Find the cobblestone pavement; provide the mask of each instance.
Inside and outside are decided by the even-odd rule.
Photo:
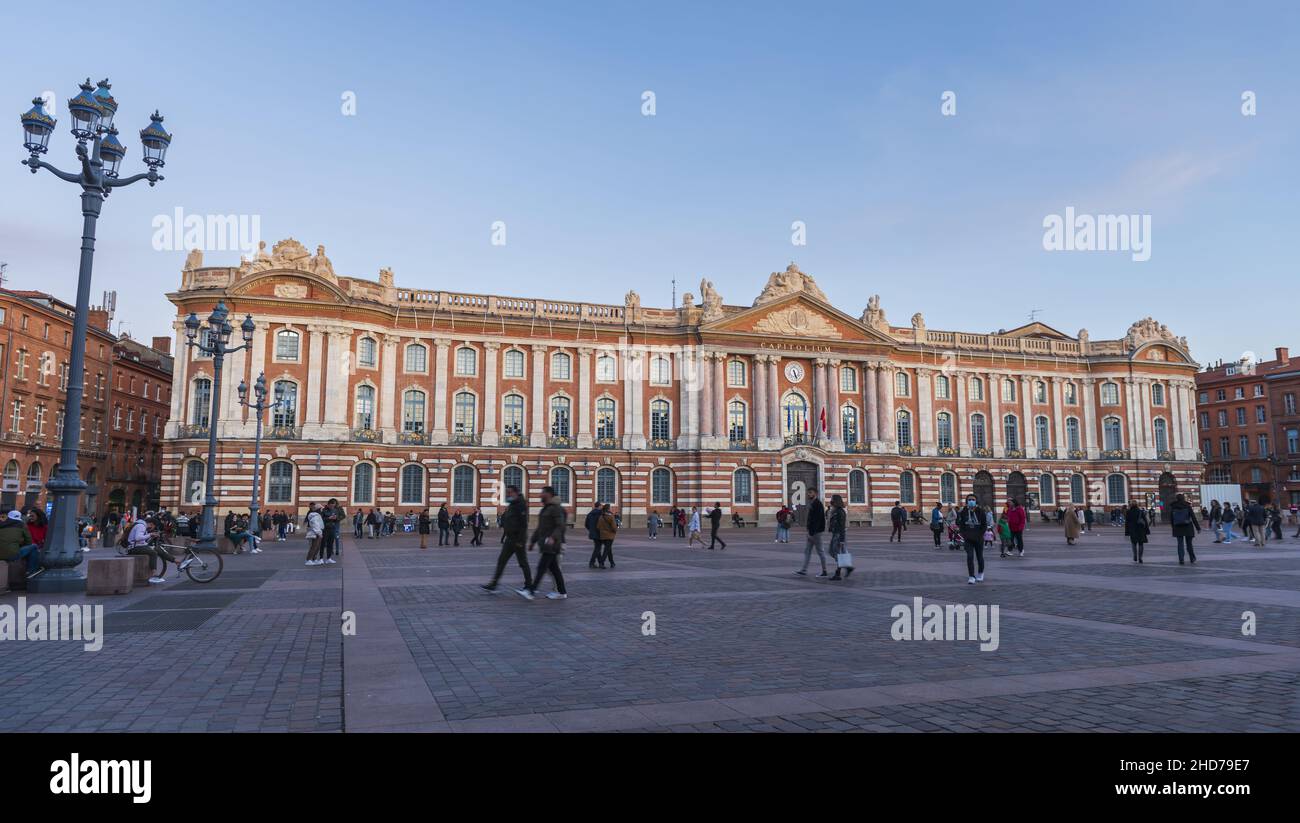
[[[512,561],[496,596],[481,592],[498,552],[491,530],[487,546],[419,549],[413,537],[347,541],[340,565],[304,569],[301,540],[267,545],[264,555],[227,557],[226,573],[211,587],[176,581],[121,597],[43,596],[30,602],[97,602],[108,611],[104,649],[85,653],[79,643],[0,642],[0,686],[10,699],[0,730],[267,731],[941,731],[1300,731],[1300,541],[1289,539],[1263,547],[1202,545],[1196,565],[1179,566],[1168,534],[1159,529],[1142,565],[1134,564],[1122,536],[1107,528],[1069,548],[1054,526],[1032,529],[1025,558],[1001,559],[992,551],[984,584],[967,585],[963,554],[934,549],[927,530],[913,528],[902,545],[886,543],[887,531],[864,529],[850,535],[857,571],[846,581],[796,577],[803,546],[772,543],[770,531],[726,529],[727,550],[686,549],[683,541],[628,531],[615,543],[616,570],[587,569],[588,541],[574,540],[564,558],[569,600],[527,602],[510,591],[522,578]],[[998,606],[999,647],[984,652],[975,641],[895,641],[891,611],[916,597],[927,603]],[[356,635],[341,635],[342,612],[355,617]],[[1254,635],[1242,634],[1245,612],[1254,614]]]

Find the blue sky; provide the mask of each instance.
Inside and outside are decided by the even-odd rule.
[[[749,305],[772,271],[797,260],[840,308],[856,316],[875,292],[896,325],[923,311],[929,328],[993,332],[1037,318],[1072,334],[1086,326],[1094,339],[1120,337],[1134,320],[1151,314],[1189,341],[1201,362],[1300,344],[1295,335],[1297,266],[1292,247],[1299,214],[1300,7],[1287,3],[1096,2],[1069,9],[1043,3],[282,3],[278,2],[171,5],[147,16],[124,10],[110,28],[120,45],[89,51],[67,41],[72,20],[102,17],[102,4],[61,2],[38,16],[9,3],[0,10],[0,30],[13,33],[0,53],[0,84],[13,114],[9,161],[0,166],[0,259],[9,263],[8,286],[74,295],[80,226],[74,187],[25,170],[17,117],[33,95],[52,88],[63,103],[85,76],[112,78],[131,173],[140,169],[138,132],[156,106],[176,136],[161,185],[117,191],[103,210],[93,293],[117,289],[119,321],[137,338],[170,333],[171,307],[163,295],[177,286],[184,252],[153,250],[151,221],[157,214],[257,214],[268,244],[291,234],[311,249],[323,242],[338,274],[375,278],[380,267],[393,267],[399,286],[618,302],[629,288],[657,307],[709,277],[728,303]],[[1126,252],[1045,252],[1042,220],[1069,207],[1088,213],[1152,215],[1151,258],[1139,264]],[[71,168],[73,142],[64,116],[48,159]],[[507,224],[507,245],[490,244],[493,221]],[[807,225],[807,245],[791,245],[792,221]],[[356,117],[339,113],[345,91],[356,92]],[[940,97],[955,91],[957,116],[943,117]],[[1240,114],[1245,90],[1256,93],[1257,116]],[[656,93],[656,116],[640,113],[645,90]],[[208,263],[237,263],[237,252],[209,253]]]

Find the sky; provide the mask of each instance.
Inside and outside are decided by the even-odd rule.
[[[547,2],[186,2],[146,15],[117,13],[109,43],[86,52],[69,38],[69,20],[102,18],[103,5],[62,0],[38,15],[12,3],[0,6],[0,31],[23,32],[0,48],[0,86],[13,114],[7,163],[0,163],[0,260],[9,263],[5,285],[74,297],[81,229],[76,188],[24,167],[18,116],[36,95],[53,90],[60,122],[46,159],[65,169],[76,164],[64,103],[86,76],[112,80],[128,173],[141,171],[138,131],[157,107],[174,135],[162,182],[116,190],[100,218],[92,295],[117,290],[116,328],[140,339],[169,334],[185,251],[156,248],[155,218],[174,214],[255,216],[268,246],[291,235],[310,249],[324,244],[338,274],[372,279],[391,266],[399,287],[618,303],[634,288],[646,306],[666,306],[707,277],[728,304],[749,305],[772,273],[795,261],[841,310],[857,317],[874,293],[896,326],[922,311],[929,329],[992,332],[1036,319],[1068,333],[1111,340],[1148,314],[1186,338],[1200,363],[1300,345],[1296,321],[1297,263],[1292,244],[1300,217],[1300,4],[1278,2],[907,3]],[[1080,215],[1135,215],[1150,221],[1148,260],[1130,250],[1048,250],[1043,221],[1070,208]],[[237,265],[240,251],[208,250],[208,265]],[[505,225],[505,244],[493,243],[496,223]]]

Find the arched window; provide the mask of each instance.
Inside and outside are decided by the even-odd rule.
[[[505,352],[503,358],[503,376],[506,378],[523,378],[525,375],[525,356],[523,352],[517,349],[510,349]]]
[[[1040,505],[1055,505],[1055,476],[1046,472],[1039,477],[1039,499]]]
[[[940,482],[940,502],[943,504],[955,504],[957,500],[957,479],[956,475],[950,472],[946,472],[941,475]]]
[[[551,359],[551,378],[554,380],[571,380],[572,359],[567,353],[561,352],[556,352]]]
[[[1100,388],[1101,405],[1119,405],[1119,388],[1117,383],[1107,381],[1103,383]]]
[[[651,474],[651,503],[657,505],[670,505],[673,501],[673,480],[671,470],[661,467],[653,470]]]
[[[352,495],[352,504],[357,505],[368,505],[374,503],[374,465],[367,462],[360,462],[355,465],[353,472]]]
[[[508,394],[503,397],[502,433],[508,436],[521,437],[523,433],[524,411],[524,398],[517,394]]]
[[[33,462],[28,468],[26,478],[27,491],[39,491],[44,479],[42,472],[42,467],[40,462]]]
[[[651,359],[650,366],[650,384],[663,386],[670,385],[672,380],[672,371],[670,359],[662,355],[656,355]]]
[[[272,417],[272,426],[277,427],[294,427],[297,423],[297,384],[289,380],[279,380],[273,384],[273,397],[281,397],[283,402],[274,409]]]
[[[971,377],[969,384],[969,400],[982,401],[984,398],[984,389],[983,380],[978,377]]]
[[[1015,415],[1009,414],[1004,416],[1004,441],[1006,450],[1016,450],[1020,449],[1018,420]]]
[[[613,356],[606,354],[602,354],[597,357],[596,364],[596,380],[600,382],[615,382],[617,379],[617,361]]]
[[[194,426],[208,426],[211,408],[211,397],[212,381],[207,378],[198,378],[192,382],[192,408],[191,421]]]
[[[1072,452],[1077,452],[1081,451],[1080,425],[1078,418],[1071,417],[1066,419],[1065,424],[1067,443],[1067,449]]]
[[[186,462],[184,476],[184,485],[181,496],[183,502],[192,505],[203,505],[205,497],[206,473],[206,464],[200,460],[191,460]],[[15,462],[15,482],[17,464]]]
[[[668,401],[663,399],[655,399],[650,404],[651,439],[656,440],[667,440],[671,437],[670,416],[670,405]]]
[[[570,438],[570,411],[571,405],[568,398],[561,396],[551,398],[551,411],[550,436],[554,438]]]
[[[1123,443],[1121,423],[1119,417],[1108,417],[1103,420],[1104,448],[1109,451],[1123,449]]]
[[[375,390],[373,386],[362,384],[357,386],[355,400],[355,428],[359,430],[373,430],[374,418],[374,404]]]
[[[454,415],[453,422],[453,434],[457,435],[470,436],[476,432],[476,397],[472,392],[462,391],[455,394],[453,408]]]
[[[785,396],[783,404],[783,411],[784,417],[783,424],[785,437],[793,437],[805,434],[808,430],[808,408],[807,403],[801,395],[791,392]]]
[[[732,387],[744,387],[746,384],[746,365],[743,360],[736,359],[728,360],[728,385]]]
[[[1107,501],[1108,505],[1124,505],[1127,501],[1127,488],[1126,477],[1122,474],[1117,473],[1108,475],[1106,484],[1107,490]]]
[[[945,375],[939,374],[934,378],[935,396],[938,399],[950,399],[951,395],[951,387],[949,378]]]
[[[987,448],[987,438],[985,418],[983,414],[976,413],[971,416],[970,422],[971,428],[971,445],[973,449],[979,450]]]
[[[19,490],[19,478],[20,468],[17,460],[11,460],[4,466],[3,477],[3,489],[6,491],[15,491]]]
[[[849,503],[852,505],[865,505],[867,502],[867,476],[866,472],[860,469],[853,469],[849,475]]]
[[[940,412],[936,417],[937,441],[938,448],[952,448],[953,442],[952,422],[951,415],[947,412]]]
[[[476,472],[473,466],[461,464],[455,467],[452,472],[452,498],[451,502],[455,505],[473,506],[476,502]]]
[[[1168,451],[1168,433],[1166,421],[1162,418],[1155,418],[1153,421],[1153,430],[1156,450],[1158,454]]]
[[[616,403],[613,399],[606,397],[597,400],[595,405],[596,413],[596,431],[595,435],[597,439],[613,439],[617,437],[616,414]]]
[[[1051,442],[1050,429],[1048,418],[1040,415],[1035,418],[1035,432],[1037,447],[1040,449],[1048,449],[1052,446]]]
[[[909,471],[905,471],[899,474],[899,499],[902,504],[915,504],[916,484],[916,479],[914,474]]]
[[[601,503],[617,504],[617,472],[611,467],[601,467],[596,474],[596,502]]]
[[[292,503],[293,497],[294,465],[288,461],[282,460],[269,463],[266,493],[266,503],[271,504],[285,504]]]
[[[1165,390],[1163,384],[1159,383],[1153,383],[1151,388],[1152,400],[1153,405],[1162,406],[1165,404]]]
[[[897,442],[899,447],[910,447],[912,444],[912,423],[910,411],[901,408],[896,414],[896,422]]]
[[[550,473],[550,486],[554,489],[556,502],[566,505],[571,502],[571,470],[564,466],[555,466]]]
[[[746,418],[746,404],[738,400],[733,400],[728,403],[728,437],[731,442],[741,442],[746,440],[747,433]]]
[[[423,391],[412,389],[403,393],[403,414],[402,431],[417,434],[425,432],[426,411],[425,413],[426,397]]]
[[[841,410],[841,439],[846,446],[854,445],[858,443],[859,437],[858,414],[857,409],[851,406],[844,406]]]
[[[467,346],[457,347],[455,358],[455,374],[458,376],[477,376],[477,353],[475,349]]]
[[[1073,474],[1070,479],[1070,484],[1071,502],[1074,504],[1083,504],[1086,502],[1085,483],[1083,475],[1079,474]]]
[[[425,478],[425,469],[421,464],[411,463],[403,466],[400,476],[400,484],[399,503],[405,505],[422,504],[424,500]]]
[[[405,371],[413,373],[423,373],[427,371],[427,348],[422,344],[414,343],[407,346],[405,353]]]
[[[357,343],[357,352],[359,365],[365,367],[375,367],[377,364],[377,344],[375,339],[368,337],[361,337]]]
[[[508,487],[513,486],[519,490],[521,494],[526,494],[526,478],[524,470],[521,466],[515,465],[511,465],[504,468],[502,472],[502,480],[503,486]]]
[[[297,332],[287,329],[282,329],[276,334],[274,359],[278,361],[297,361],[299,357],[299,346],[300,338]]]
[[[749,505],[753,503],[753,472],[747,468],[738,468],[733,475],[733,504],[740,505]]]
[[[899,372],[895,373],[895,395],[901,397],[907,397],[911,395],[910,384],[910,376],[905,372]]]
[[[857,391],[857,371],[854,367],[845,365],[840,368],[840,388],[841,392],[851,393]]]

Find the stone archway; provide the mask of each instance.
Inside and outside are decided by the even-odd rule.
[[[982,470],[975,475],[972,485],[972,492],[976,497],[978,505],[987,509],[994,508],[994,481],[992,476],[988,471]]]
[[[1026,478],[1024,474],[1018,471],[1013,471],[1008,476],[1006,483],[1007,501],[1015,500],[1022,506],[1026,505],[1027,500],[1028,486]]]
[[[1165,472],[1160,475],[1158,483],[1159,494],[1159,498],[1161,502],[1162,510],[1167,511],[1169,507],[1178,493],[1178,485],[1175,476],[1169,472]]]

